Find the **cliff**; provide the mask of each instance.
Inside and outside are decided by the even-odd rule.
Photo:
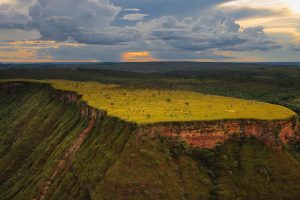
[[[105,112],[100,111],[89,106],[81,100],[79,95],[71,92],[58,91],[45,84],[19,83],[0,84],[0,199],[42,199],[87,199],[91,192],[90,185],[96,185],[96,181],[101,179],[109,168],[114,164],[136,127],[131,124],[115,118],[107,116]]]
[[[42,84],[12,83],[10,84],[0,84],[0,199],[21,200],[43,199],[52,200],[63,199],[67,200],[106,199],[157,199],[162,200],[217,199],[296,199],[300,194],[300,179],[299,162],[286,149],[276,152],[254,139],[240,140],[230,140],[219,148],[210,150],[194,148],[178,150],[177,146],[168,140],[147,139],[171,132],[170,138],[179,139],[178,133],[185,132],[190,135],[194,131],[205,131],[208,136],[216,134],[225,130],[235,135],[240,132],[241,137],[245,131],[255,133],[263,127],[267,130],[274,129],[274,138],[281,131],[283,136],[289,137],[295,127],[292,119],[282,122],[258,122],[254,120],[243,126],[240,120],[229,120],[205,122],[173,123],[167,123],[138,126],[108,115],[103,111],[99,111],[89,106],[75,93],[55,90],[47,85]],[[179,157],[174,157],[174,151],[178,153]],[[282,182],[287,186],[282,188]],[[269,133],[265,137],[273,136]],[[276,141],[282,142],[279,137]],[[197,142],[203,141],[197,138]],[[204,141],[209,142],[206,137]],[[279,128],[274,128],[277,124]]]
[[[90,106],[84,101],[82,101],[81,96],[74,92],[65,91],[59,90],[54,90],[53,88],[53,97],[54,99],[64,103],[76,104],[80,111],[82,117],[92,119],[90,118],[96,119],[105,117],[107,115],[106,111],[100,110]]]
[[[139,126],[137,133],[138,136],[153,138],[160,136],[167,137],[177,140],[182,140],[193,147],[213,149],[219,144],[224,143],[233,137],[253,137],[262,141],[266,145],[275,149],[281,149],[283,144],[287,144],[290,138],[295,138],[300,139],[299,134],[300,129],[299,126],[299,120],[298,115],[285,120],[266,120],[244,119],[237,119],[209,121],[162,123],[143,125]],[[21,82],[3,83],[1,87],[10,90],[21,85],[33,86],[38,85],[45,87],[52,91],[53,97],[54,99],[64,103],[74,104],[78,107],[83,118],[96,119],[105,117],[108,112],[88,106],[87,102],[82,101],[81,96],[74,92],[58,90],[54,89],[46,84]]]
[[[234,136],[243,137],[253,137],[262,141],[268,146],[281,149],[283,143],[287,143],[289,139],[298,135],[298,116],[286,120],[271,121],[251,120],[234,120],[212,121],[195,122],[185,123],[162,124],[150,125],[140,128],[138,132],[139,135],[154,138],[152,137],[163,136],[182,140],[194,147],[213,149],[219,144],[224,143]]]

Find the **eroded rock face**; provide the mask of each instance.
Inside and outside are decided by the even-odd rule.
[[[175,123],[165,123],[142,126],[138,128],[137,133],[140,136],[148,137],[152,138],[160,136],[169,137],[176,140],[182,140],[194,147],[213,149],[219,144],[225,142],[234,136],[247,137],[253,137],[263,141],[266,145],[276,149],[281,149],[283,144],[288,144],[290,138],[300,139],[300,128],[298,115],[286,120],[269,121],[257,120],[227,120],[207,121],[197,122]],[[86,102],[82,101],[81,96],[74,92],[58,90],[56,90],[46,84],[28,83],[19,83],[14,82],[10,83],[0,84],[0,88],[9,91],[16,87],[31,86],[37,86],[37,85],[45,87],[53,91],[53,98],[61,102],[66,103],[76,104],[80,111],[82,117],[90,119],[96,119],[104,117],[107,115],[107,111],[100,110],[89,106]]]
[[[53,95],[56,100],[66,103],[72,103],[77,105],[78,108],[79,106],[80,112],[82,117],[93,119],[101,118],[107,115],[107,113],[106,112],[95,108],[88,105],[86,102],[82,101],[82,96],[77,94],[78,93],[73,92],[58,90],[54,90],[54,94]]]
[[[277,149],[281,149],[283,143],[288,143],[289,138],[295,137],[298,133],[298,117],[296,117],[286,120],[271,121],[249,120],[229,120],[219,121],[197,122],[178,124],[170,124],[150,125],[142,127],[138,130],[138,135],[142,136],[151,137],[163,136],[182,140],[194,147],[213,149],[220,143],[224,143],[233,136],[253,137],[263,141],[266,145]]]

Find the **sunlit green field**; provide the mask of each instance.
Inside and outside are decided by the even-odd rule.
[[[219,96],[209,95],[184,91],[159,90],[147,89],[130,89],[122,88],[116,85],[109,85],[92,82],[78,82],[63,80],[21,80],[23,81],[47,83],[51,84],[54,88],[62,90],[73,91],[83,96],[83,100],[88,102],[89,105],[102,110],[106,110],[110,116],[115,116],[128,121],[136,122],[140,124],[162,122],[200,121],[207,120],[234,119],[258,119],[265,120],[286,119],[296,114],[294,112],[282,106],[259,102]]]

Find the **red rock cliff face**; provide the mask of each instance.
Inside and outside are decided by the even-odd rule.
[[[220,143],[224,143],[233,136],[250,137],[256,138],[262,141],[267,145],[277,149],[281,149],[283,143],[288,143],[289,139],[293,137],[300,140],[300,127],[298,121],[298,115],[286,120],[269,121],[255,120],[230,120],[208,121],[197,122],[175,123],[165,123],[148,125],[139,127],[137,134],[140,136],[144,136],[152,138],[159,136],[164,136],[185,141],[193,147],[206,148],[215,148]],[[72,104],[76,104],[80,111],[82,117],[90,119],[96,119],[104,117],[107,115],[106,111],[100,110],[89,106],[86,102],[82,101],[81,96],[74,92],[56,90],[46,84],[31,83],[15,82],[10,83],[0,84],[0,88],[9,91],[16,87],[31,86],[36,87],[37,85],[46,87],[52,91],[53,97],[56,100],[65,103]]]
[[[182,140],[194,147],[205,148],[211,149],[216,147],[219,143],[223,143],[235,135],[235,136],[252,137],[256,138],[264,142],[268,146],[280,149],[283,143],[287,143],[289,138],[294,137],[298,134],[298,117],[294,117],[287,120],[270,121],[248,120],[229,120],[202,122],[181,123],[171,124],[150,125],[142,127],[137,131],[140,136],[152,137],[163,136]]]

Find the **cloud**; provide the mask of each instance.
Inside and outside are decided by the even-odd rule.
[[[120,61],[124,52],[148,52],[154,58],[164,60],[193,59],[212,59],[216,60],[232,58],[232,54],[223,54],[219,52],[239,52],[270,51],[281,48],[280,44],[271,40],[265,32],[265,28],[257,25],[246,25],[232,17],[232,15],[241,18],[254,16],[257,9],[252,7],[248,9],[242,8],[238,10],[222,6],[216,7],[219,3],[227,2],[231,0],[214,0],[210,1],[198,0],[193,0],[188,4],[182,0],[168,0],[164,1],[148,0],[129,0],[125,2],[121,0],[16,0],[0,5],[0,32],[7,34],[7,30],[32,31],[33,33],[28,38],[32,39],[32,35],[41,40],[62,43],[69,41],[85,46],[64,46],[44,48],[35,51],[41,57],[50,55],[57,60],[65,59],[69,60],[75,59],[92,59],[106,61]],[[260,8],[259,16],[275,14],[267,9]],[[218,8],[223,8],[225,12],[214,12]],[[189,10],[193,7],[190,13],[182,10]],[[160,16],[166,13],[170,16]],[[292,47],[296,51],[299,47]],[[154,5],[151,8],[145,5]],[[127,9],[122,9],[121,5]]]
[[[110,0],[116,5],[125,8],[136,8],[140,9],[144,13],[148,13],[151,17],[155,18],[166,15],[167,16],[171,15],[175,15],[180,18],[183,17],[194,16],[198,15],[205,10],[208,10],[213,7],[220,3],[226,2],[230,0],[187,0],[189,1],[183,0]]]
[[[146,51],[140,51],[136,52],[123,52],[121,58],[122,56],[122,61],[125,62],[146,62],[157,61],[157,59],[152,56],[150,52]]]
[[[32,1],[30,0],[25,0],[25,2],[17,1],[4,1],[0,2],[0,29],[18,29],[27,30],[26,24],[29,19],[29,17],[26,12],[26,6]]]
[[[20,29],[25,30],[27,29],[26,24],[26,23],[28,20],[28,16],[24,15],[20,13],[12,13],[5,11],[1,11],[0,9],[0,28],[3,29]]]
[[[289,49],[291,49],[293,51],[300,52],[300,43],[298,44],[291,44],[289,45]]]
[[[232,16],[238,19],[238,20],[251,18],[264,17],[270,17],[275,16],[286,15],[288,11],[287,9],[283,9],[277,10],[265,8],[259,8],[243,7],[238,9],[230,8],[231,7],[224,9],[223,12],[230,16]]]
[[[37,30],[43,40],[65,41],[71,38],[81,43],[94,44],[111,44],[131,42],[138,39],[138,32],[128,28],[111,27],[113,26],[111,24],[122,8],[112,5],[109,0],[26,0],[17,0],[0,5],[0,28],[5,29]]]
[[[72,38],[76,40],[76,41],[80,43],[93,44],[109,45],[113,45],[132,42],[137,41],[140,39],[140,35],[138,31],[133,29],[127,28],[126,28],[109,27],[102,31],[94,32],[82,32],[71,34]]]
[[[29,16],[16,12],[8,12],[5,16],[2,11],[3,19],[11,19],[11,24],[7,20],[0,23],[0,27],[6,28],[31,29],[38,30],[43,40],[65,41],[71,39],[80,43],[104,45],[113,45],[133,43],[140,43],[150,49],[153,48],[178,49],[189,51],[201,51],[213,49],[238,51],[257,50],[267,50],[281,47],[269,39],[264,32],[262,27],[241,28],[234,18],[228,16],[221,12],[211,12],[204,13],[199,17],[191,17],[180,19],[174,16],[164,16],[146,21],[143,19],[149,15],[139,13],[127,14],[122,17],[123,20],[132,21],[139,21],[138,23],[128,27],[114,26],[112,24],[116,17],[120,13],[121,8],[114,5],[108,0],[37,0],[32,5],[32,0],[27,0],[29,6]]]
[[[209,15],[203,15],[196,19],[191,18],[187,18],[180,20],[173,16],[163,17],[145,22],[139,22],[137,26],[145,38],[155,45],[158,44],[157,48],[165,47],[190,51],[202,51],[214,49],[230,51],[242,51],[265,50],[280,48],[280,45],[268,38],[264,32],[262,27],[257,27],[241,28],[239,24],[231,17],[227,16],[221,12],[217,12]]]
[[[66,41],[69,37],[84,43],[97,43],[102,44],[104,40],[98,37],[102,37],[110,39],[116,38],[123,41],[126,37],[119,39],[120,33],[110,32],[105,32],[104,30],[110,27],[111,23],[122,8],[114,6],[109,0],[38,0],[34,5],[30,7],[29,13],[31,17],[29,24],[32,28],[39,30],[40,33],[43,39],[59,41]],[[90,41],[92,40],[91,36],[95,37],[94,41]],[[86,36],[87,41],[83,41]],[[113,43],[111,40],[109,43]]]
[[[128,14],[124,15],[121,19],[131,21],[140,21],[146,19],[144,18],[150,15],[146,14],[143,14],[137,13],[135,14]]]
[[[137,8],[126,8],[128,9],[123,9],[123,11],[127,11],[138,12],[141,10]]]

